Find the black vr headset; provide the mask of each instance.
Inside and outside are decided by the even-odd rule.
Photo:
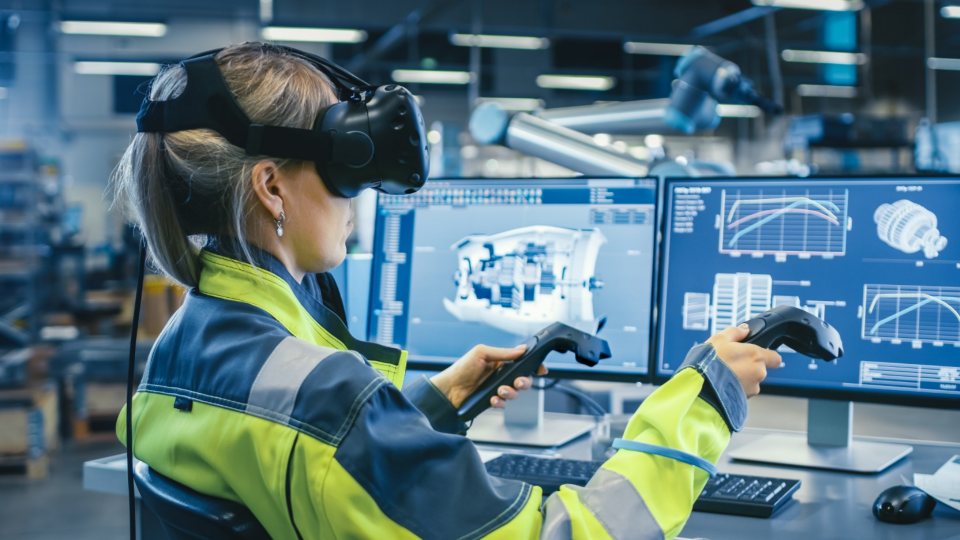
[[[204,128],[215,131],[234,145],[245,149],[247,155],[313,161],[320,176],[331,193],[341,197],[352,198],[368,187],[387,194],[411,194],[423,187],[428,171],[429,158],[423,117],[414,96],[406,89],[396,84],[372,86],[343,68],[321,57],[289,47],[277,46],[281,50],[305,60],[329,77],[335,86],[339,103],[320,110],[311,129],[304,129],[254,124],[236,102],[223,77],[214,56],[223,49],[201,53],[181,62],[187,73],[187,86],[181,95],[168,101],[152,101],[145,99],[137,118],[138,133],[157,132],[165,133]]]

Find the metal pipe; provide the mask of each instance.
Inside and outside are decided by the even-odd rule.
[[[670,128],[666,122],[667,110],[670,105],[670,98],[646,100],[551,109],[539,112],[537,116],[554,124],[584,133],[593,134],[599,133],[622,134],[666,133],[679,131]]]
[[[477,141],[483,144],[501,144],[516,151],[540,158],[586,175],[635,177],[646,176],[649,169],[645,163],[609,148],[596,144],[590,136],[525,113],[519,113],[509,117],[503,109],[494,103],[486,103],[476,108],[470,117],[470,132]]]

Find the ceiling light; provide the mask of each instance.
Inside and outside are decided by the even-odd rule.
[[[267,40],[276,41],[313,42],[338,43],[358,43],[367,40],[367,33],[361,30],[347,29],[281,27],[270,26],[262,29],[262,37]]]
[[[960,59],[940,58],[932,57],[927,59],[927,65],[930,69],[943,70],[960,70]]]
[[[542,109],[546,106],[544,100],[535,98],[511,98],[489,97],[481,97],[476,100],[475,106],[490,102],[497,103],[503,110],[518,111],[529,111]]]
[[[588,90],[598,90],[603,91],[608,90],[615,85],[616,79],[612,77],[600,76],[557,75],[541,75],[536,78],[537,85],[543,88],[565,89]]]
[[[472,73],[463,71],[418,70],[413,70],[400,69],[392,71],[392,77],[394,81],[402,83],[452,84],[465,84],[470,83],[473,77]]]
[[[782,59],[788,62],[811,63],[833,64],[854,65],[860,65],[866,63],[867,59],[866,55],[862,53],[821,51],[795,50],[787,49],[782,52]]]
[[[943,6],[940,11],[941,15],[945,18],[960,18],[960,6]]]
[[[64,21],[59,24],[60,32],[66,34],[95,35],[132,36],[147,37],[160,37],[166,34],[167,25],[158,23],[101,22],[90,21]]]
[[[161,67],[159,63],[143,62],[107,62],[79,61],[74,63],[74,69],[75,73],[85,75],[124,75],[153,76],[157,74]]]
[[[593,141],[597,144],[601,146],[606,146],[611,144],[612,138],[609,134],[603,133],[598,133],[593,136]]]
[[[717,112],[720,117],[749,118],[759,117],[762,113],[760,108],[754,105],[724,104],[719,104],[717,107]]]
[[[669,56],[684,56],[694,45],[682,44],[652,43],[637,42],[624,42],[623,49],[626,53],[635,54],[660,55]]]
[[[751,0],[754,5],[785,8],[808,9],[814,10],[833,11],[859,11],[865,6],[861,0]]]
[[[526,49],[531,50],[548,48],[550,44],[549,39],[544,38],[521,36],[490,35],[474,34],[451,34],[449,39],[452,44],[456,46],[519,49]]]
[[[796,89],[799,96],[806,97],[825,97],[848,98],[855,98],[858,94],[858,88],[853,86],[818,85],[816,84],[800,84]]]

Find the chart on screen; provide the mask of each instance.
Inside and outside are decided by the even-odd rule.
[[[755,256],[774,255],[781,260],[792,254],[806,259],[814,255],[829,258],[845,255],[846,251],[846,238],[849,225],[847,215],[848,191],[828,188],[815,190],[759,189],[723,189],[721,195],[721,206],[722,212],[717,221],[719,232],[719,251],[733,256],[748,255]]]

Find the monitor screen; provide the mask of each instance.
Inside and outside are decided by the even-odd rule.
[[[614,356],[592,369],[577,363],[573,355],[554,353],[546,361],[555,374],[574,372],[588,378],[633,379],[648,372],[655,222],[656,181],[651,179],[576,179],[470,180],[433,180],[416,194],[404,196],[379,195],[376,221],[369,340],[406,349],[414,366],[444,368],[478,344],[502,347],[515,347],[557,320],[593,334],[603,318],[607,321],[599,335],[608,341]]]
[[[669,376],[683,360],[688,349],[724,327],[735,325],[778,305],[792,305],[824,319],[837,329],[843,340],[844,356],[828,364],[781,347],[784,368],[769,372],[765,386],[778,393],[835,398],[922,404],[934,400],[943,406],[960,405],[960,213],[955,210],[960,197],[960,179],[931,177],[750,179],[669,179],[664,186],[663,236],[656,351],[656,376]]]

